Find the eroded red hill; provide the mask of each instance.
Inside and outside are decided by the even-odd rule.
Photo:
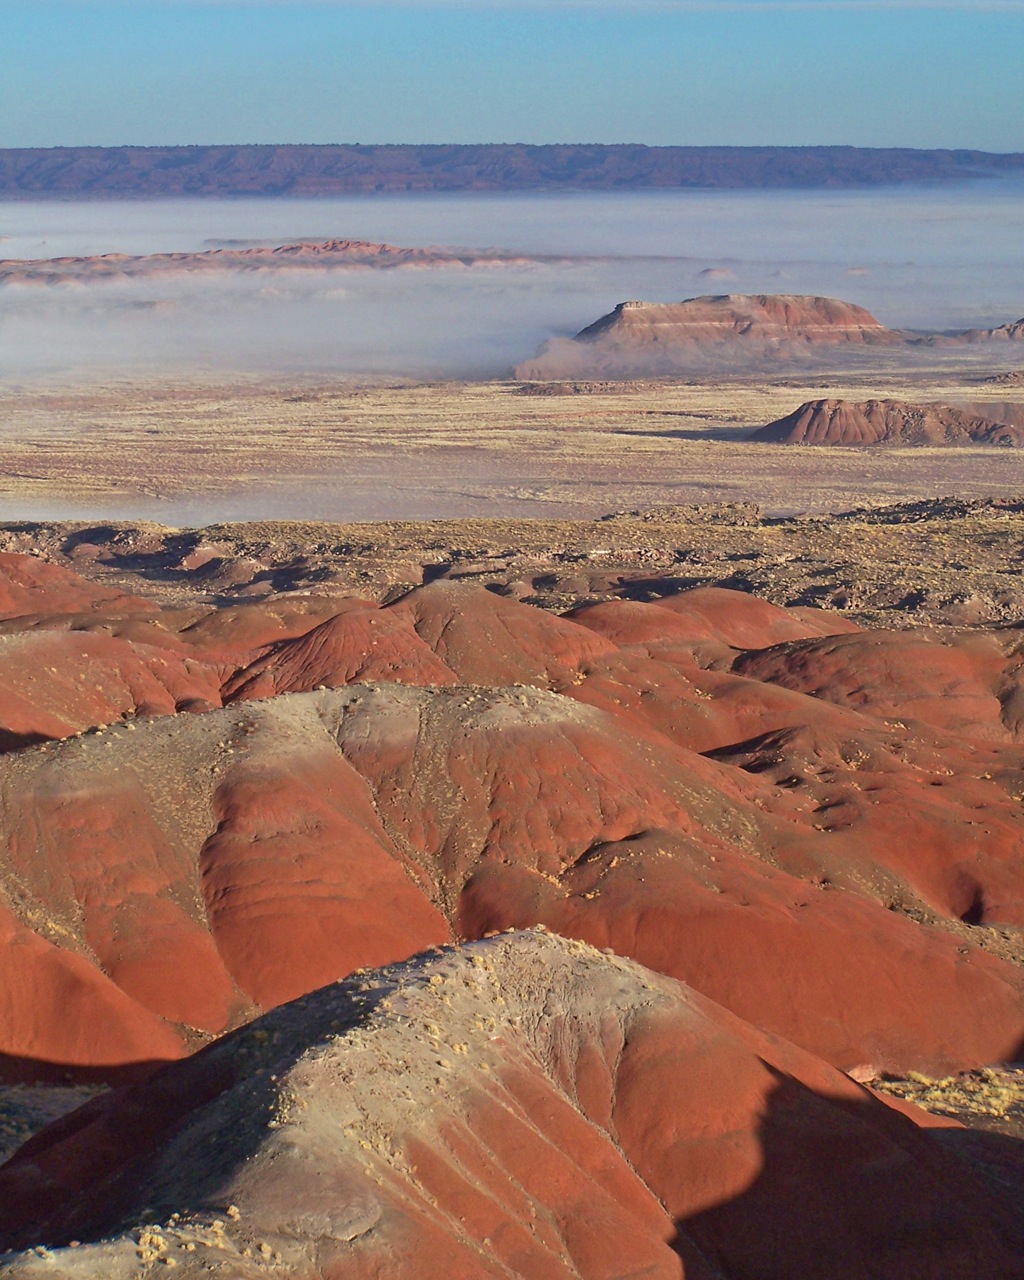
[[[170,610],[124,615],[96,601],[88,634],[68,629],[67,614],[8,635],[8,726],[22,707],[74,703],[37,736],[65,737],[98,709],[110,727],[0,756],[0,824],[5,928],[22,942],[20,977],[5,993],[0,1042],[7,1077],[131,1070],[361,966],[400,959],[430,943],[538,922],[637,957],[840,1066],[946,1069],[1013,1057],[1024,1038],[1024,980],[1012,941],[1024,920],[1020,664],[1016,631],[941,636],[861,631],[821,611],[785,609],[721,588],[681,592],[653,603],[609,602],[561,618],[484,590],[439,581],[382,608],[353,598],[289,597],[213,612]],[[30,672],[15,665],[26,646],[55,646],[56,658]],[[118,658],[109,687],[83,691],[75,681]],[[39,1017],[65,1002],[73,1016]]]
[[[507,1277],[600,1280],[629,1273],[674,1280],[776,1280],[810,1274],[828,1280],[869,1274],[883,1280],[959,1280],[978,1275],[1022,1276],[1020,1222],[1009,1195],[889,1106],[808,1054],[760,1031],[677,983],[579,944],[532,932],[502,937],[356,977],[285,1007],[141,1085],[98,1099],[34,1138],[0,1173],[0,1247],[45,1246],[9,1255],[4,1272],[15,1280],[51,1273],[81,1280],[116,1280],[173,1264],[182,1277],[206,1276],[212,1266],[242,1280],[276,1270],[294,1277]]]

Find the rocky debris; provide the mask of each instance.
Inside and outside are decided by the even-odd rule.
[[[991,1132],[1002,1133],[1018,1139],[1024,1138],[1024,1068],[995,1065],[934,1080],[923,1073],[914,1073],[902,1079],[886,1076],[869,1081],[873,1091],[884,1095],[906,1099],[934,1114],[943,1115]]]
[[[584,945],[533,931],[498,937],[356,976],[282,1008],[145,1083],[98,1099],[37,1136],[0,1171],[0,1238],[10,1250],[2,1264],[4,1276],[116,1279],[176,1270],[183,1276],[341,1276],[602,1278],[626,1273],[717,1280],[870,1274],[885,1280],[956,1280],[977,1275],[1022,1276],[1023,1229],[1011,1196],[901,1113],[808,1054],[753,1028],[687,988]]]
[[[839,399],[822,399],[805,403],[791,413],[756,430],[750,438],[755,441],[803,445],[840,446],[958,446],[978,444],[1018,447],[1024,446],[1024,424],[1013,425],[942,404],[921,405],[890,399],[855,402]]]
[[[533,396],[615,395],[644,393],[652,389],[652,384],[639,381],[604,381],[524,382],[513,386],[514,394]]]
[[[389,522],[342,525],[295,522],[242,523],[205,530],[180,530],[144,523],[109,525],[22,523],[0,525],[0,549],[46,568],[75,569],[76,590],[92,593],[84,611],[58,594],[40,601],[40,620],[60,615],[60,626],[129,635],[166,646],[170,630],[195,646],[193,656],[212,661],[253,661],[264,644],[300,636],[358,601],[369,605],[396,600],[410,589],[436,580],[465,581],[554,612],[614,598],[652,601],[690,587],[709,585],[750,592],[785,607],[812,607],[868,626],[1007,624],[1024,616],[1024,592],[1012,567],[1024,554],[1024,500],[945,497],[866,506],[820,515],[765,516],[753,503],[652,507],[592,521],[532,521]],[[182,563],[213,543],[226,564],[251,564],[245,582],[223,588]],[[145,605],[108,609],[95,594],[144,596]],[[0,631],[56,624],[15,618]],[[256,610],[249,586],[264,594]]]

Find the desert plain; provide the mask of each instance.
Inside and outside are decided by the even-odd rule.
[[[992,363],[965,371],[932,361],[930,367],[825,375],[797,371],[740,378],[462,382],[365,381],[322,377],[144,380],[0,387],[0,492],[7,514],[58,512],[86,519],[121,515],[180,525],[264,517],[344,522],[457,518],[592,519],[611,512],[663,505],[755,501],[770,514],[822,512],[876,502],[957,494],[967,497],[1014,495],[1024,485],[1024,454],[1005,449],[892,447],[881,450],[784,449],[748,440],[757,428],[819,398],[939,401],[1004,415],[1022,412],[1024,389],[987,380]]]

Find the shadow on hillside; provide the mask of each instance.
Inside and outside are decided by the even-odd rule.
[[[777,1083],[760,1128],[763,1165],[758,1178],[738,1196],[680,1221],[674,1246],[685,1261],[699,1258],[710,1277],[734,1280],[980,1280],[984,1277],[1018,1280],[1024,1275],[1024,1141],[998,1133],[957,1129],[920,1130],[908,1117],[885,1107],[866,1094],[862,1103],[818,1095],[790,1078],[775,1072]],[[692,1272],[703,1280],[699,1265]]]
[[[118,1087],[143,1081],[171,1062],[166,1059],[160,1059],[102,1066],[90,1066],[46,1060],[0,1052],[0,1087],[16,1085],[107,1085]]]

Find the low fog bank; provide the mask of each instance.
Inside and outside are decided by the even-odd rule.
[[[822,292],[866,304],[885,322],[922,327],[939,290],[915,279],[908,269],[892,272],[883,291],[891,306],[866,298],[862,277],[852,282],[842,268],[799,270],[791,265],[764,275],[733,265],[727,278],[702,276],[693,263],[638,262],[493,268],[234,275],[55,288],[8,288],[0,291],[0,381],[10,384],[41,379],[88,380],[121,374],[143,376],[232,373],[402,376],[421,379],[506,377],[513,365],[532,356],[547,337],[573,334],[624,299],[675,300],[705,292]],[[1015,294],[1009,288],[1002,306],[965,308],[956,326],[987,325],[1017,318],[1024,310],[1024,287]],[[1024,351],[1004,346],[965,349],[954,358],[1016,367],[1024,362]],[[917,308],[908,318],[908,293],[919,288]],[[958,274],[966,293],[973,280],[965,269]]]
[[[1018,260],[1024,221],[1024,177],[952,187],[885,188],[868,191],[675,191],[509,195],[467,194],[293,198],[0,203],[0,253],[6,257],[45,257],[112,252],[194,251],[226,244],[256,244],[340,236],[404,244],[460,244],[478,248],[494,245],[536,253],[646,255],[823,261],[858,259],[893,262],[912,260],[925,265],[968,259],[978,263]]]
[[[839,296],[866,307],[888,326],[936,330],[994,326],[1024,315],[1024,185],[1001,181],[961,189],[893,190],[878,192],[700,192],[541,196],[466,196],[0,205],[0,257],[31,258],[111,252],[144,253],[346,237],[411,245],[492,246],[538,254],[608,255],[606,259],[534,266],[237,276],[0,290],[0,380],[140,373],[295,372],[402,375],[419,378],[503,376],[550,336],[573,334],[624,300],[673,301],[703,293],[803,293]]]

